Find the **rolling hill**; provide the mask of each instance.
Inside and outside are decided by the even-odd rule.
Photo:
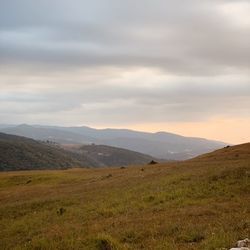
[[[210,153],[209,153],[199,156],[192,160],[199,160],[210,161],[214,160],[217,161],[236,160],[242,160],[244,159],[249,160],[250,158],[250,143],[246,143],[244,144],[233,146],[227,146],[223,148]]]
[[[0,173],[0,237],[1,247],[6,250],[13,249],[26,250],[39,249],[134,250],[158,250],[162,249],[177,250],[204,250],[229,249],[234,246],[237,240],[250,237],[250,143],[238,146],[227,148],[187,161],[123,168],[79,169],[48,171],[25,171]],[[235,159],[236,151],[239,156]]]
[[[96,160],[102,164],[101,166],[103,167],[110,166],[121,166],[136,165],[140,165],[148,163],[153,160],[158,161],[160,161],[159,160],[151,156],[136,152],[120,148],[103,145],[96,145],[92,144],[90,145],[86,145],[79,147],[79,151],[90,158]]]
[[[20,170],[51,169],[60,169],[72,167],[77,166],[87,166],[91,163],[86,159],[77,159],[77,157],[71,153],[56,147],[47,145],[28,138],[17,136],[0,133],[0,171]]]
[[[82,146],[74,150],[66,150],[56,145],[36,141],[28,138],[17,136],[0,133],[0,171],[21,170],[50,169],[61,169],[75,167],[101,167],[126,165],[145,164],[154,159],[151,156],[123,149],[105,146],[97,146],[93,145],[87,146]]]
[[[224,143],[216,141],[208,140],[200,138],[187,137],[165,132],[149,133],[123,129],[94,129],[86,126],[78,127],[66,127],[46,126],[36,125],[32,126],[23,124],[23,125],[7,127],[0,127],[0,132],[22,136],[24,136],[38,140],[51,140],[58,143],[69,144],[96,144],[122,148],[150,155],[157,158],[175,160],[182,160],[189,159],[204,153],[210,152],[228,145]]]

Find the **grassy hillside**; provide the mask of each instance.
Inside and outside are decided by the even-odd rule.
[[[69,150],[69,147],[65,147],[65,150],[58,146],[42,143],[28,138],[0,133],[0,171],[19,170],[51,169],[62,169],[74,167],[96,167],[115,166],[137,164],[144,164],[149,162],[153,159],[151,156],[123,149],[105,146],[89,145],[91,146],[82,146],[79,150],[79,146],[74,150]]]
[[[205,250],[228,249],[239,239],[250,237],[250,167],[249,146],[242,145],[238,147],[232,147],[226,158],[217,158],[224,150],[215,152],[208,157],[185,162],[128,168],[96,169],[75,169],[60,171],[9,172],[0,174],[0,243],[1,249],[71,249],[109,250],[115,249],[182,250],[200,249]],[[235,154],[235,149],[240,156],[232,160],[228,155]]]
[[[146,164],[153,160],[159,161],[151,156],[136,152],[120,148],[103,145],[97,145],[93,144],[91,145],[85,145],[80,147],[80,151],[89,157],[98,161],[104,166],[118,166],[137,165]]]
[[[58,169],[71,167],[76,166],[86,166],[91,162],[87,162],[87,158],[84,165],[84,159],[78,159],[71,153],[61,149],[53,146],[49,146],[45,144],[28,138],[11,135],[0,133],[0,171],[6,170],[39,169]]]
[[[214,152],[202,155],[196,158],[198,160],[209,160],[207,161],[216,160],[216,161],[219,160],[225,161],[226,160],[250,159],[250,143],[245,143],[247,144],[243,144],[235,146],[229,146],[225,147],[222,149],[217,150]]]

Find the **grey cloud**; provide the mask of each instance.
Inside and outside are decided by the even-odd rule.
[[[94,122],[107,122],[111,120],[118,125],[129,121],[133,123],[146,121],[151,118],[156,122],[188,121],[197,120],[205,120],[216,115],[230,115],[235,117],[248,115],[250,104],[250,88],[248,83],[241,83],[237,85],[230,83],[219,84],[219,82],[198,84],[199,83],[190,83],[186,84],[186,79],[169,86],[167,84],[160,87],[130,86],[121,85],[123,86],[110,85],[101,83],[96,85],[86,84],[81,85],[76,88],[69,87],[60,88],[58,83],[58,89],[44,90],[39,90],[31,95],[22,93],[21,98],[18,91],[9,95],[5,95],[5,98],[0,98],[2,105],[1,114],[11,113],[27,115],[35,115],[52,114],[56,117],[61,115],[65,116],[66,112],[72,112],[76,118]],[[12,108],[4,112],[7,106]]]
[[[181,121],[204,120],[217,115],[248,116],[250,103],[250,25],[237,24],[222,12],[222,7],[228,3],[239,3],[239,1],[216,0],[189,0],[185,1],[155,0],[125,1],[109,0],[105,1],[55,0],[51,1],[15,0],[1,1],[0,15],[0,119],[13,121],[13,115],[18,121],[47,119],[61,121],[69,119],[77,123],[83,122],[104,123],[110,121],[117,124],[142,122],[151,119],[158,121]],[[141,69],[151,72],[150,76],[135,73]]]
[[[250,27],[233,27],[218,9],[218,5],[228,1],[198,1],[194,0],[180,1],[95,1],[91,4],[87,1],[47,1],[37,2],[25,0],[21,2],[12,0],[4,5],[0,12],[0,22],[2,26],[0,37],[5,38],[0,40],[0,54],[2,63],[36,64],[40,67],[47,64],[62,68],[103,66],[104,65],[128,67],[133,66],[140,66],[161,68],[167,72],[182,74],[204,75],[209,74],[215,75],[224,74],[230,67],[235,70],[249,72],[250,40]],[[6,29],[17,35],[6,40]],[[31,34],[23,43],[23,33]]]

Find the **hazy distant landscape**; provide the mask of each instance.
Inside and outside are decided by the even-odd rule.
[[[75,167],[96,168],[101,167],[122,166],[146,164],[151,162],[153,160],[158,161],[162,161],[151,156],[128,150],[120,148],[116,148],[103,145],[64,145],[56,144],[50,141],[37,141],[24,137],[23,137],[0,133],[0,171],[23,170],[55,169],[66,169]]]
[[[27,137],[37,140],[47,141],[47,140],[61,144],[84,144],[86,145],[91,144],[104,145],[122,148],[150,155],[156,158],[168,160],[183,160],[195,157],[201,154],[213,151],[227,145],[226,143],[198,138],[186,137],[175,134],[165,132],[151,133],[142,132],[125,129],[95,129],[88,127],[66,127],[46,126],[36,125],[34,126],[23,124],[15,126],[1,125],[0,132]]]

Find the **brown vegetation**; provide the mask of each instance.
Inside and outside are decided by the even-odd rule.
[[[88,249],[92,250],[115,249],[129,249],[133,250],[142,249],[150,250],[201,249],[206,250],[227,249],[234,245],[236,241],[250,236],[250,157],[246,157],[250,151],[250,144],[237,147],[231,147],[191,161],[176,163],[149,165],[141,167],[102,169],[74,169],[62,171],[37,171],[0,173],[0,241],[1,249]],[[235,159],[231,159],[228,154],[224,158],[225,150],[231,150],[230,154],[236,151],[240,155]]]

